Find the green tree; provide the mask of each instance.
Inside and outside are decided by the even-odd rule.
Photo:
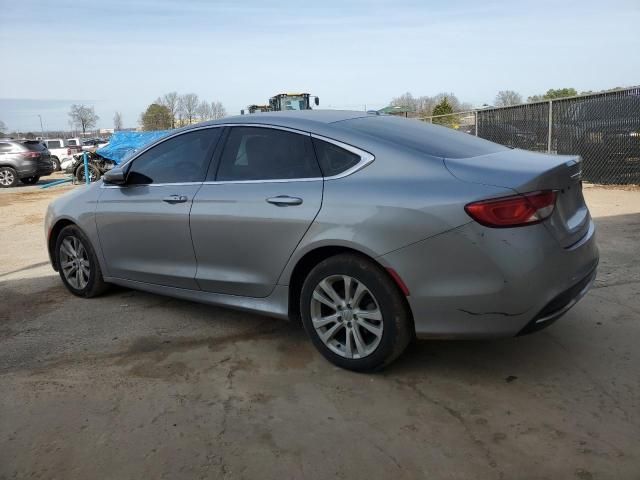
[[[454,113],[453,107],[446,96],[433,108],[432,115],[437,118],[432,119],[433,123],[449,127],[453,127],[456,122],[456,115],[449,115]],[[437,116],[441,115],[448,115],[443,117],[437,117]]]
[[[159,130],[163,130],[171,128],[173,119],[170,110],[165,106],[154,103],[153,102],[141,116],[140,120],[143,130],[148,131]]]
[[[559,89],[550,89],[543,95],[535,95],[528,97],[528,102],[533,102],[546,100],[550,100],[575,96],[579,93],[573,88],[561,88]]]

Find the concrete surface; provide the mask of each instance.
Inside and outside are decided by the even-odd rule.
[[[640,467],[640,191],[588,188],[585,194],[597,222],[602,261],[596,286],[569,314],[547,330],[525,337],[497,341],[469,342],[418,342],[398,361],[379,375],[355,374],[332,367],[315,352],[298,325],[118,288],[95,300],[81,300],[68,294],[47,262],[41,221],[47,202],[71,186],[44,190],[28,187],[0,192],[0,478],[120,479],[137,478],[306,478],[593,479],[639,479]]]

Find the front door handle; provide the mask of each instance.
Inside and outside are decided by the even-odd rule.
[[[267,202],[278,206],[291,206],[303,204],[303,200],[301,198],[288,196],[284,195],[279,195],[281,196],[271,197],[266,199]]]
[[[171,196],[164,197],[163,200],[164,202],[172,204],[179,203],[183,203],[187,201],[187,196],[183,195],[169,195]]]

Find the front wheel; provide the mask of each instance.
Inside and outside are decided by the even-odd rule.
[[[356,371],[368,371],[380,369],[395,360],[405,349],[413,337],[414,330],[408,307],[397,286],[382,268],[367,258],[353,254],[341,254],[324,260],[311,270],[303,285],[300,302],[303,325],[315,346],[328,360],[340,367]]]
[[[40,177],[38,176],[31,176],[33,177],[28,177],[20,179],[23,184],[29,185],[33,185],[37,183],[39,181]]]
[[[99,170],[94,164],[88,164],[89,179],[90,183],[97,181],[101,175]],[[85,183],[85,174],[84,163],[80,162],[79,166],[76,169],[75,178],[76,176],[77,181],[81,183]]]
[[[88,239],[78,227],[70,225],[62,229],[56,240],[56,258],[58,270],[63,283],[72,294],[82,297],[89,298],[99,295],[105,291],[107,286],[103,279],[102,272],[95,253]]]

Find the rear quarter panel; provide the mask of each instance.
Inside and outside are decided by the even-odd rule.
[[[375,155],[375,161],[358,172],[343,178],[325,180],[322,208],[307,233],[301,241],[280,278],[279,283],[286,285],[297,262],[308,252],[323,246],[339,246],[351,248],[374,258],[465,224],[471,220],[464,211],[464,205],[474,200],[513,193],[511,190],[491,186],[465,183],[452,176],[445,167],[442,159],[422,155],[380,143],[365,147],[355,144]]]

